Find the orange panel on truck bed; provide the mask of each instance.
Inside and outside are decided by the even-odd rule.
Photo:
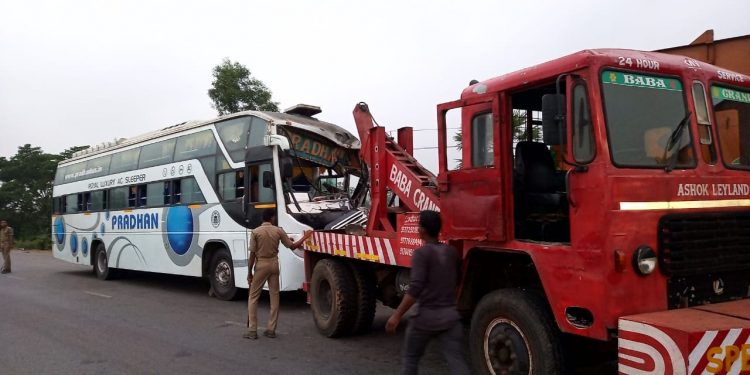
[[[746,299],[731,303],[727,304],[727,303],[708,305],[700,306],[694,308],[696,309],[713,312],[721,314],[733,316],[738,318],[750,320],[750,299]]]
[[[627,316],[619,319],[618,356],[620,374],[641,374],[645,373],[668,374],[750,374],[750,299],[712,305]]]

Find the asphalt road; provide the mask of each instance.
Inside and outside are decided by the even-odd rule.
[[[54,259],[49,252],[13,251],[13,273],[0,276],[0,374],[267,374],[319,373],[324,374],[392,374],[400,371],[399,353],[403,336],[403,326],[398,336],[388,336],[382,331],[391,309],[379,306],[372,333],[363,336],[341,339],[328,339],[318,335],[302,293],[282,294],[278,339],[245,340],[246,301],[225,302],[208,297],[206,282],[195,278],[134,272],[118,280],[100,281],[92,273],[90,267],[78,266]],[[431,347],[423,361],[423,373],[436,374],[447,373],[436,345]],[[261,328],[267,319],[268,303],[264,294],[259,309],[259,321]]]

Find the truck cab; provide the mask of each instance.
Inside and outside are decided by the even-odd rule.
[[[711,319],[728,312],[743,319],[721,323],[737,340],[746,340],[750,321],[747,310],[750,282],[750,77],[684,57],[631,50],[587,50],[491,79],[471,82],[458,100],[437,105],[438,175],[431,173],[414,158],[411,129],[399,128],[397,141],[378,125],[366,104],[360,102],[353,111],[361,142],[362,179],[368,191],[367,222],[358,229],[318,230],[305,246],[305,270],[313,317],[320,332],[330,337],[362,332],[371,326],[376,298],[393,307],[408,288],[412,253],[419,247],[416,212],[427,209],[441,212],[443,224],[440,238],[459,251],[463,266],[456,307],[470,323],[469,350],[475,373],[564,374],[571,351],[585,343],[596,343],[600,349],[613,347],[618,338],[622,357],[630,361],[622,373],[644,373],[652,363],[671,363],[672,370],[686,364],[682,359],[695,357],[708,364],[714,357],[672,355],[698,343],[686,343],[679,348],[667,334],[641,322],[653,318],[631,318],[645,314],[662,314],[655,320],[668,321],[673,310],[686,317],[711,304],[717,312]],[[461,153],[459,167],[449,167],[447,150],[460,145]],[[694,324],[688,331],[718,337],[712,324]],[[658,349],[641,344],[660,341],[672,340]],[[460,137],[447,133],[458,123]]]
[[[685,57],[627,50],[587,50],[507,75],[472,84],[462,92],[460,100],[438,105],[440,157],[438,179],[445,237],[463,252],[467,265],[459,307],[474,314],[475,324],[491,318],[477,317],[477,308],[495,291],[510,287],[531,290],[529,299],[543,299],[561,332],[603,340],[616,337],[618,317],[637,313],[668,310],[747,298],[750,292],[750,220],[750,78]],[[458,169],[447,168],[447,113],[460,110],[462,140],[462,166]],[[472,324],[472,336],[489,337],[516,331],[519,338],[524,334],[518,328]],[[483,358],[489,367],[504,368],[485,346]]]

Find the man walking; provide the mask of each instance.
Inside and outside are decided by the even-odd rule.
[[[6,220],[0,220],[0,251],[2,252],[3,260],[3,265],[0,273],[5,274],[11,272],[11,263],[10,252],[14,245],[14,237],[13,230],[8,224]]]
[[[249,324],[248,331],[243,337],[251,339],[257,339],[257,304],[263,285],[268,281],[270,301],[270,311],[267,329],[263,334],[270,338],[274,338],[278,319],[279,297],[279,266],[278,262],[279,242],[283,243],[286,247],[292,250],[297,248],[310,236],[311,232],[307,232],[303,237],[296,242],[291,241],[284,230],[276,226],[276,214],[275,209],[265,209],[263,213],[263,224],[252,231],[252,237],[249,248],[250,254],[248,268],[248,282],[250,286],[248,305],[248,312]],[[255,273],[252,272],[255,267]]]
[[[456,309],[456,288],[458,283],[460,267],[460,259],[455,249],[438,241],[441,224],[440,213],[433,211],[421,211],[419,219],[419,235],[425,241],[425,245],[415,250],[413,254],[409,288],[400,305],[387,322],[386,331],[393,335],[403,315],[418,301],[418,311],[411,320],[406,332],[403,351],[403,374],[417,374],[418,365],[428,343],[435,338],[439,340],[451,374],[470,374],[463,353],[463,330],[459,315]]]

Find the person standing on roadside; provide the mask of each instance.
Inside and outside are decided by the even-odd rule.
[[[458,284],[460,271],[460,257],[455,249],[438,241],[441,224],[440,213],[426,210],[420,213],[418,231],[425,244],[413,252],[409,288],[397,309],[387,321],[386,332],[394,335],[403,315],[418,301],[418,311],[412,318],[406,332],[403,351],[403,373],[411,375],[418,373],[418,365],[428,343],[435,338],[441,342],[442,350],[451,374],[470,374],[464,355],[463,346],[463,328],[456,307],[456,288]]]
[[[3,265],[0,273],[5,274],[11,272],[11,261],[10,254],[11,250],[14,246],[14,235],[13,230],[8,224],[6,220],[0,220],[0,251],[2,252],[3,260]]]
[[[307,232],[297,242],[292,242],[284,230],[276,225],[276,214],[275,209],[267,209],[262,212],[263,218],[263,224],[252,231],[252,237],[249,248],[250,255],[248,265],[248,283],[250,287],[248,302],[248,332],[243,335],[244,338],[257,339],[257,303],[264,284],[268,281],[270,301],[270,311],[267,329],[263,335],[274,339],[278,320],[279,298],[279,272],[278,255],[280,242],[289,249],[293,250],[299,247],[313,232]]]

